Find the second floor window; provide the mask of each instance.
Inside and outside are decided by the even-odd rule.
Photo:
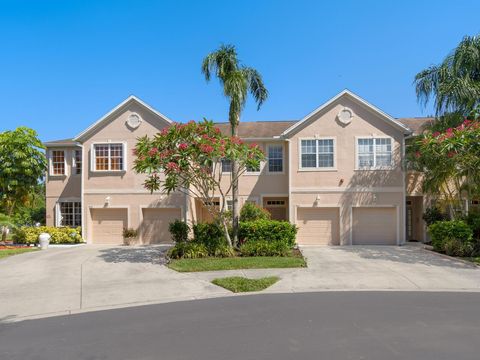
[[[75,174],[81,174],[82,170],[82,154],[81,150],[74,150],[74,156],[73,158],[74,162]]]
[[[94,171],[120,171],[124,170],[124,161],[123,144],[95,144],[94,147]]]
[[[300,149],[301,153],[301,158],[300,160],[301,168],[306,169],[331,169],[335,167],[335,148],[334,139],[308,139],[306,140],[301,140],[301,145]]]
[[[270,173],[275,172],[283,172],[283,147],[282,145],[278,145],[274,144],[276,145],[268,145],[268,170]]]
[[[363,139],[357,139],[357,165],[359,169],[370,169],[390,167],[392,166],[392,142],[391,138],[365,138]]]
[[[230,173],[232,170],[232,161],[229,159],[223,159],[221,160],[222,172],[226,173]]]
[[[51,153],[51,174],[54,175],[65,175],[65,152],[62,150],[53,150]]]

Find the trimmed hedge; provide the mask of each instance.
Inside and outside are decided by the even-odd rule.
[[[245,243],[259,241],[264,241],[273,242],[277,241],[285,243],[288,248],[294,248],[297,230],[296,226],[285,221],[265,220],[258,220],[256,221],[252,221],[240,223],[239,231],[239,235],[241,243]]]
[[[255,204],[251,203],[245,203],[241,209],[240,214],[240,222],[254,221],[261,220],[270,220],[271,218],[271,214],[265,209]]]
[[[71,244],[84,242],[81,236],[81,227],[74,228],[64,227],[41,226],[39,227],[28,227],[24,226],[16,230],[13,239],[15,243],[24,244],[34,244],[38,243],[38,236],[42,233],[47,233],[51,235],[50,242],[52,244]]]
[[[184,242],[188,241],[188,235],[190,230],[189,225],[185,222],[177,219],[169,224],[169,231],[171,235],[173,240],[175,243]]]
[[[287,244],[286,242],[280,241],[269,241],[261,240],[259,241],[250,241],[246,242],[240,246],[240,251],[243,256],[287,256],[290,252],[291,248]]]
[[[216,249],[228,246],[227,240],[225,238],[224,233],[220,224],[216,223],[201,223],[193,225],[193,229],[194,239],[193,241],[204,245],[208,250],[211,253],[215,252]]]
[[[429,234],[430,234],[434,250],[456,256],[469,256],[473,250],[473,231],[464,221],[458,220],[454,220],[452,221],[439,221],[432,224],[428,227]]]

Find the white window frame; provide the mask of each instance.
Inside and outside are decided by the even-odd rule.
[[[268,143],[266,147],[266,152],[267,158],[265,164],[267,171],[268,174],[273,175],[280,175],[285,174],[285,147],[283,143]],[[269,148],[273,146],[281,146],[282,148],[282,171],[270,171],[269,163],[269,159],[268,154],[269,156]]]
[[[72,175],[77,175],[77,176],[82,174],[82,168],[80,169],[80,173],[77,173],[77,171],[78,165],[77,167],[76,153],[79,152],[80,154],[81,163],[81,167],[85,166],[84,165],[83,158],[83,153],[81,149],[74,149],[72,152]]]
[[[326,136],[324,137],[307,137],[298,139],[298,163],[299,171],[305,172],[314,171],[312,172],[323,171],[337,171],[337,150],[336,143],[337,145],[336,137],[330,136]],[[319,151],[318,140],[333,140],[333,167],[319,167],[319,160],[318,162]],[[316,167],[302,167],[302,140],[312,140],[316,141]]]
[[[65,199],[60,199],[56,202],[55,207],[55,226],[58,227],[62,227],[61,222],[61,217],[62,217],[61,213],[60,204],[63,203],[80,203],[80,224],[80,228],[83,224],[83,219],[82,206],[81,199],[77,198],[63,198]],[[74,211],[72,216],[75,218],[75,206],[73,206],[73,211]]]
[[[106,142],[95,142],[91,144],[90,153],[90,168],[91,172],[100,173],[121,173],[127,171],[127,143],[123,141],[108,141]],[[105,170],[96,170],[96,154],[95,147],[98,145],[104,145],[102,146],[109,145],[109,151],[108,158],[109,158],[108,165],[109,169]],[[122,169],[118,170],[110,170],[110,145],[122,145]]]
[[[58,149],[50,149],[49,152],[49,176],[56,177],[62,177],[67,176],[68,172],[67,159],[67,152],[66,150]],[[62,174],[54,174],[53,171],[53,153],[54,151],[58,151],[63,152],[64,162],[64,173]]]
[[[376,135],[372,136],[355,136],[355,170],[358,171],[393,170],[395,168],[394,149],[395,143],[393,138],[389,136]],[[387,166],[377,166],[376,164],[377,160],[375,139],[390,139],[391,145],[391,164]],[[363,139],[368,140],[373,139],[374,143],[373,144],[373,153],[374,163],[373,167],[359,167],[359,146],[358,142]]]

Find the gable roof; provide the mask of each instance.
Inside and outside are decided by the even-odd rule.
[[[142,106],[152,113],[156,115],[169,124],[174,122],[168,118],[164,115],[153,108],[134,95],[130,95],[130,96],[114,108],[107,113],[86,129],[77,135],[73,140],[76,141],[80,141],[96,130],[98,128],[105,122],[108,121],[110,116],[129,104],[134,102]]]
[[[410,134],[411,130],[406,126],[395,119],[389,115],[352,92],[346,89],[341,92],[323,104],[312,112],[296,123],[284,131],[281,135],[287,137],[296,129],[303,124],[311,119],[315,115],[342,97],[348,96],[362,105],[368,108],[379,115],[383,119],[388,123],[394,127],[401,131],[405,134]]]
[[[286,129],[298,122],[298,119],[293,121],[267,121],[245,122],[240,122],[238,128],[238,133],[239,137],[244,138],[254,139],[271,138],[279,137]],[[219,128],[224,135],[231,135],[231,128],[229,122],[225,122],[221,123],[215,123],[215,126]]]

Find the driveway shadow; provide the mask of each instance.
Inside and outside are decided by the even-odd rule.
[[[124,262],[135,263],[146,263],[159,264],[161,265],[166,263],[166,254],[170,246],[136,246],[134,247],[116,247],[103,249],[99,250],[99,257],[108,263],[120,263]]]
[[[343,247],[332,247],[333,250],[354,254],[362,258],[372,260],[381,260],[409,264],[420,264],[429,266],[455,268],[456,269],[477,269],[476,265],[453,259],[444,257],[431,251],[412,246],[394,247],[396,246],[347,246]]]

